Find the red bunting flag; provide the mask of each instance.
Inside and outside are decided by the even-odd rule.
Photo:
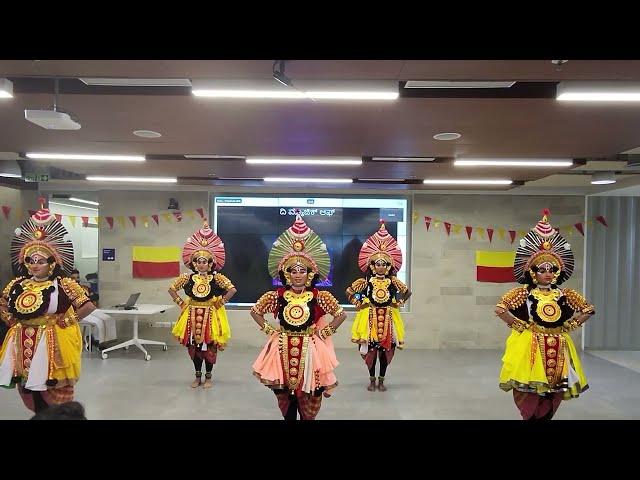
[[[466,226],[465,229],[469,240],[471,240],[472,230],[473,232],[473,227],[471,226]]]

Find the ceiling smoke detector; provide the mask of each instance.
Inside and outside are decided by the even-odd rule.
[[[445,132],[437,134],[432,137],[437,140],[446,141],[455,140],[461,138],[462,135],[460,133],[452,132]]]
[[[139,137],[146,138],[158,138],[162,136],[162,134],[161,133],[149,130],[135,130],[134,129],[133,134]]]

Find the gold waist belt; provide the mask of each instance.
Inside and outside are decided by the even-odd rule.
[[[550,328],[551,327],[543,327],[539,325],[532,322],[531,325],[531,331],[535,333],[550,334],[557,334],[564,333],[568,330],[563,326]]]
[[[26,326],[30,326],[34,327],[46,325],[52,325],[56,324],[56,314],[47,314],[31,319],[18,321],[18,323]]]

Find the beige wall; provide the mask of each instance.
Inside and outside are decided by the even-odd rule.
[[[412,228],[411,285],[414,292],[408,312],[404,313],[408,348],[500,348],[509,331],[492,313],[492,308],[501,294],[516,284],[478,283],[475,276],[475,250],[510,250],[515,248],[508,239],[500,240],[496,231],[491,245],[487,238],[480,239],[474,234],[470,242],[463,229],[459,234],[447,237],[443,227],[426,230],[423,219],[425,215],[465,225],[498,227],[507,226],[527,231],[539,220],[542,207],[550,208],[553,225],[572,224],[582,218],[584,211],[584,197],[486,195],[449,195],[417,194],[413,196],[413,210],[420,216]],[[199,218],[191,219],[185,215],[181,223],[165,224],[161,218],[160,228],[151,221],[148,229],[140,225],[134,229],[127,218],[127,226],[124,230],[116,223],[112,231],[104,223],[100,230],[100,248],[116,248],[116,262],[99,262],[101,304],[110,305],[124,301],[130,293],[141,291],[141,303],[171,304],[166,291],[171,280],[138,280],[131,277],[131,245],[171,245],[182,246],[185,240],[200,224]],[[109,191],[100,193],[101,215],[140,215],[166,211],[169,197],[177,198],[183,210],[208,209],[208,192],[143,192]],[[233,334],[232,345],[259,347],[264,339],[246,310],[229,310],[229,317]],[[576,270],[567,285],[582,291],[583,238],[575,232],[570,238],[576,259]],[[354,315],[350,312],[343,326],[335,337],[336,347],[349,347],[350,326]],[[171,340],[169,329],[141,326],[140,333],[144,338]],[[174,309],[157,316],[156,322],[174,322],[178,311]],[[122,321],[118,325],[120,338],[125,338],[132,331],[129,323]]]
[[[477,195],[415,195],[413,209],[420,216],[413,228],[411,272],[413,293],[411,311],[405,315],[408,344],[418,347],[435,348],[501,348],[508,332],[502,321],[493,315],[493,307],[501,295],[516,284],[476,282],[475,250],[494,250],[505,251],[515,249],[519,238],[511,245],[508,235],[502,241],[495,231],[491,244],[485,234],[483,240],[474,233],[469,241],[464,229],[458,234],[447,237],[442,224],[438,229],[432,225],[427,233],[424,223],[424,215],[457,224],[486,227],[514,227],[519,230],[530,230],[540,218],[543,207],[550,208],[552,225],[574,224],[584,216],[584,197]],[[575,231],[567,238],[572,245],[576,262],[574,274],[565,285],[582,291],[583,237]]]

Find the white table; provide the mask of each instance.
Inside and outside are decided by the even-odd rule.
[[[115,308],[109,309],[99,309],[100,312],[112,315],[120,315],[132,318],[133,322],[133,338],[129,340],[109,348],[102,350],[102,358],[107,360],[108,356],[107,352],[122,348],[128,349],[129,346],[134,345],[140,349],[145,355],[145,360],[149,361],[152,357],[142,345],[163,345],[163,350],[167,351],[167,344],[164,342],[140,339],[138,336],[138,324],[140,316],[149,316],[154,315],[175,307],[175,304],[168,305],[138,304],[135,309],[127,310]]]

